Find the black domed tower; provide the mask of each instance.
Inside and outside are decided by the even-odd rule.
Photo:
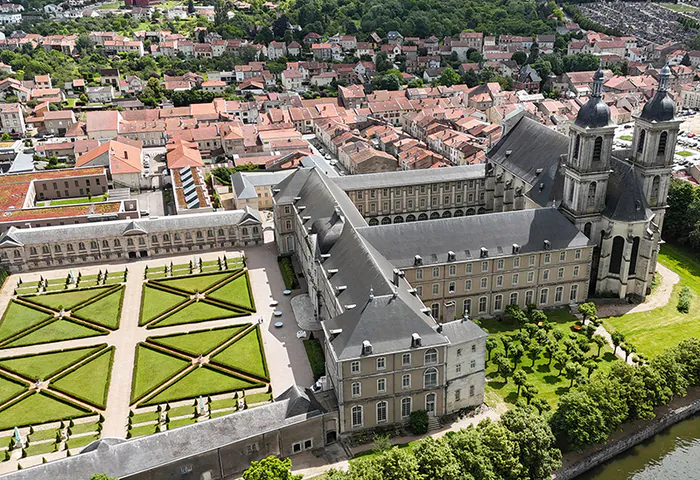
[[[569,149],[564,168],[564,197],[562,201],[562,211],[582,230],[585,223],[596,223],[598,217],[605,207],[605,200],[610,170],[610,162],[615,126],[611,121],[609,108],[602,98],[605,78],[601,67],[594,73],[592,90],[589,100],[580,108],[575,122],[571,125],[569,135]]]

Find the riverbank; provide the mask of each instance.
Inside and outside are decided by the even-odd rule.
[[[619,431],[612,435],[606,444],[593,446],[581,452],[567,453],[562,460],[562,466],[554,475],[555,480],[570,480],[609,460],[642,442],[678,423],[689,418],[696,413],[700,412],[700,388],[691,388],[685,397],[675,399],[667,405],[655,409],[656,417],[650,421],[640,420],[623,425]]]

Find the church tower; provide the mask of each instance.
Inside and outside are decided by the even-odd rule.
[[[682,120],[675,119],[675,107],[674,102],[668,95],[668,84],[671,74],[670,68],[666,64],[660,72],[658,89],[654,96],[644,107],[641,113],[635,120],[634,134],[632,146],[631,159],[642,178],[642,187],[648,204],[655,215],[653,221],[661,231],[670,182],[678,133]]]
[[[572,222],[591,239],[597,229],[591,228],[598,222],[605,207],[606,194],[611,168],[610,166],[615,126],[610,119],[610,110],[602,98],[604,75],[600,67],[594,75],[593,90],[587,103],[581,107],[575,121],[570,128],[569,150],[563,168],[564,186],[561,210]]]

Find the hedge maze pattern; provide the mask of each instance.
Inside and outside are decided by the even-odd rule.
[[[132,404],[142,406],[160,404],[222,393],[261,387],[269,384],[269,376],[260,331],[258,325],[245,324],[160,337],[151,337],[137,346],[136,359],[132,384]]]
[[[119,327],[124,291],[124,285],[115,285],[83,289],[72,289],[68,291],[19,296],[11,300],[0,322],[0,348],[8,348],[60,341],[108,334]]]
[[[196,275],[158,279],[148,279],[144,284],[141,304],[140,325],[150,329],[181,324],[232,318],[249,315],[256,312],[248,274],[243,268],[238,270],[222,272],[218,271]]]

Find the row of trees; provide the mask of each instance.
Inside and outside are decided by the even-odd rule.
[[[672,179],[669,187],[668,200],[669,207],[664,221],[663,232],[663,236],[677,244],[686,245],[695,249],[700,249],[700,187],[692,185],[691,183],[678,179]]]

